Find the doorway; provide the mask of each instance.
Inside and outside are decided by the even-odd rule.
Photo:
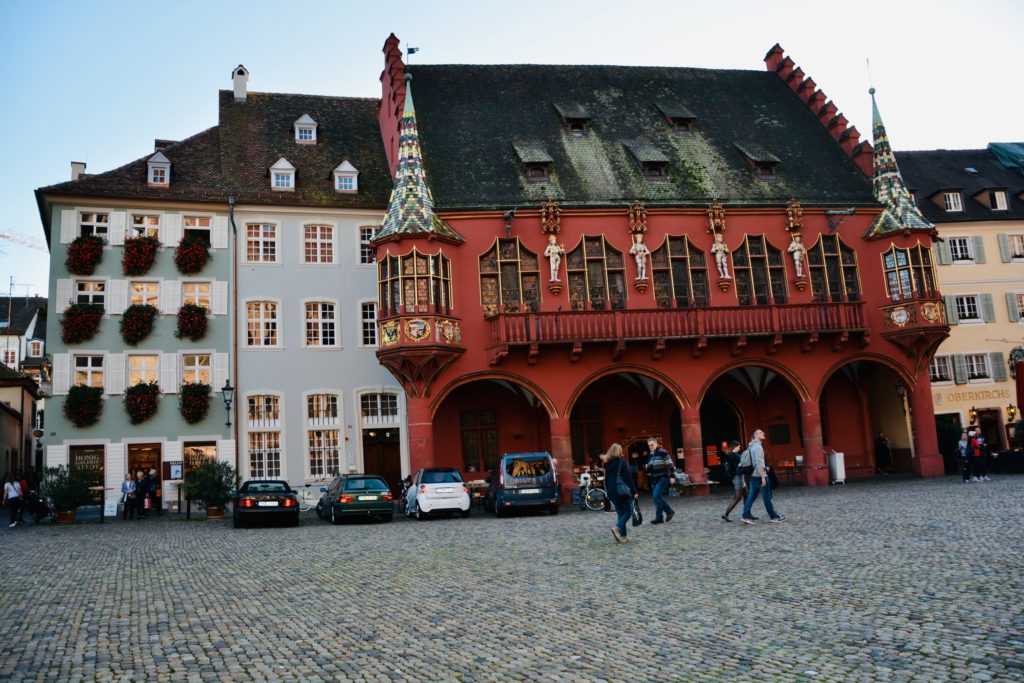
[[[362,435],[363,473],[379,475],[383,478],[397,498],[401,491],[400,429],[396,428],[378,428],[376,429],[364,429]]]
[[[943,457],[945,475],[959,474],[961,466],[961,462],[958,452],[958,443],[963,430],[960,416],[957,412],[935,415],[936,429],[939,450]]]
[[[998,452],[1005,449],[1004,440],[1004,432],[1001,422],[1001,411],[998,409],[983,409],[978,411],[978,423],[988,445],[992,452]]]
[[[102,504],[103,496],[105,461],[105,451],[103,446],[69,446],[69,468],[80,471],[90,487],[90,501],[94,504]]]

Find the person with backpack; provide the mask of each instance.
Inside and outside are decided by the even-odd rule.
[[[751,441],[748,448],[752,470],[748,495],[741,516],[741,521],[746,524],[756,524],[755,520],[751,515],[751,507],[760,493],[771,522],[782,522],[786,518],[776,512],[773,504],[771,489],[768,483],[768,467],[766,463],[763,442],[766,437],[762,429],[758,428],[753,431]]]
[[[740,450],[741,442],[734,440],[729,443],[727,452],[723,455],[724,466],[734,488],[734,497],[721,518],[726,522],[732,522],[729,516],[732,511],[740,502],[744,501],[747,495],[747,476],[741,473],[741,468],[744,455],[748,467],[750,462],[749,450],[744,452],[741,457]]]
[[[674,511],[668,503],[665,497],[669,484],[674,484],[675,466],[667,450],[660,446],[657,439],[653,436],[648,439],[647,443],[650,450],[650,454],[645,468],[651,482],[653,502],[655,507],[655,517],[651,524],[669,523],[674,516]]]

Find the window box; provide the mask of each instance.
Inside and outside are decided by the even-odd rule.
[[[196,304],[186,303],[179,309],[177,321],[177,328],[175,335],[178,339],[187,338],[193,341],[197,341],[203,338],[206,334],[208,325],[207,314],[207,309]]]
[[[91,234],[78,237],[69,245],[65,266],[70,273],[78,275],[90,275],[94,273],[96,268],[102,259],[103,247],[106,243],[104,238]]]
[[[120,324],[120,331],[122,338],[128,345],[135,346],[151,334],[158,311],[155,306],[147,304],[132,304],[123,313]]]
[[[63,405],[64,416],[77,427],[82,428],[90,426],[98,422],[103,410],[102,388],[82,385],[76,385],[69,389]]]
[[[151,269],[155,262],[157,251],[160,245],[159,240],[155,237],[145,235],[137,237],[126,239],[124,243],[124,254],[122,258],[122,270],[125,275],[133,276],[144,275]]]
[[[174,262],[180,273],[188,275],[200,272],[210,259],[208,244],[203,242],[202,238],[190,235],[186,235],[181,241],[175,251]]]
[[[104,312],[103,306],[94,304],[82,304],[76,303],[71,305],[66,309],[60,322],[62,340],[68,344],[77,344],[92,339],[97,332]]]
[[[135,425],[143,423],[156,414],[160,398],[161,391],[158,383],[153,381],[134,384],[124,391],[124,399],[125,409],[129,416],[131,424]]]
[[[179,411],[187,423],[194,424],[201,422],[207,416],[209,409],[211,388],[209,384],[195,382],[182,385],[179,394]]]

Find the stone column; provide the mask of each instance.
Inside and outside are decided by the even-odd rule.
[[[701,483],[705,481],[702,436],[701,432],[700,415],[699,409],[694,407],[684,407],[681,412],[684,451],[685,455],[684,466],[685,471],[693,483]],[[695,489],[695,493],[707,495],[707,491]]]
[[[803,435],[805,464],[805,481],[808,486],[827,486],[829,479],[829,474],[822,444],[822,434],[819,403],[815,400],[801,401],[801,427]]]
[[[908,396],[911,414],[912,437],[914,445],[913,469],[916,475],[923,477],[935,477],[944,476],[944,462],[938,446],[930,379],[927,368],[919,375]]]
[[[555,461],[560,490],[560,501],[562,505],[569,505],[572,501],[572,492],[576,485],[576,481],[573,472],[573,465],[571,443],[571,431],[569,419],[564,417],[552,417],[550,421],[551,445],[551,454]]]
[[[433,445],[433,430],[432,417],[430,411],[430,402],[428,398],[411,396],[406,399],[409,436],[409,456],[411,473],[415,473],[419,469],[435,465]]]

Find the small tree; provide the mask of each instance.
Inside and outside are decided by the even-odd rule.
[[[231,492],[235,484],[235,469],[228,463],[213,459],[207,459],[188,471],[185,481],[185,490],[188,496],[200,502],[205,508],[214,507],[222,507],[231,500]]]
[[[90,502],[90,486],[88,477],[79,469],[63,465],[52,468],[46,468],[40,486],[41,493],[43,497],[56,512],[71,512],[80,506]]]

